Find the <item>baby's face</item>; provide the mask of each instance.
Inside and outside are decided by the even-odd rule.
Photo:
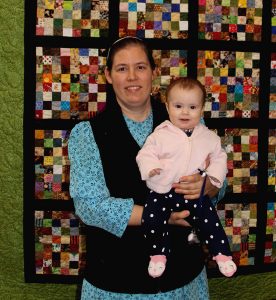
[[[176,86],[171,89],[168,96],[168,100],[166,104],[169,115],[170,121],[177,127],[181,129],[193,129],[200,121],[203,112],[202,97],[202,91],[197,87],[190,89],[184,89]]]

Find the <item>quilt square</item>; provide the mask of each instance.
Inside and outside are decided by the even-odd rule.
[[[227,128],[222,132],[218,131],[218,135],[221,137],[221,141],[222,145],[226,151],[227,155],[227,166],[228,170],[227,179],[228,181],[227,192],[238,193],[257,193],[258,155],[258,129],[232,128]]]
[[[42,199],[65,200],[70,200],[69,191],[69,185],[70,165],[68,157],[68,140],[70,132],[67,130],[35,130],[35,159],[34,163],[35,179],[35,199]]]
[[[188,0],[163,0],[159,1],[145,0],[135,0],[129,1],[125,0],[121,0],[119,8],[120,12],[119,31],[119,37],[130,36],[136,36],[142,38],[186,39],[188,36]]]
[[[160,99],[164,102],[165,100],[166,87],[168,86],[170,82],[173,78],[182,77],[187,77],[187,50],[153,50],[153,56],[156,66],[157,71],[157,75],[153,82],[152,94],[155,98]]]
[[[36,274],[45,275],[45,274],[64,275],[81,275],[85,265],[86,252],[84,226],[82,222],[70,211],[42,211],[36,210],[35,213],[35,262]]]
[[[207,94],[207,100],[205,106],[204,118],[257,118],[259,114],[259,97],[260,57],[260,53],[254,52],[215,51],[202,51],[198,51],[197,74],[198,80],[205,86]]]
[[[214,40],[221,40],[228,41],[232,40],[243,41],[261,41],[262,21],[263,0],[237,0],[233,1],[227,0],[198,0],[199,9],[198,18],[199,23],[198,30],[198,35],[199,39]]]
[[[271,56],[270,76],[270,95],[269,112],[269,118],[272,119],[276,119],[276,53],[272,53]],[[275,9],[276,11],[276,8]]]
[[[269,129],[268,151],[268,191],[272,192],[276,192],[276,129]]]
[[[37,0],[36,23],[36,36],[53,36],[76,37],[108,37],[109,25],[109,0],[93,0],[89,1],[85,0]]]
[[[257,219],[257,203],[243,204],[220,204],[220,202],[217,206],[217,213],[223,226],[229,242],[232,255],[234,262],[239,266],[246,266],[255,265],[256,243]],[[211,268],[217,268],[216,263],[209,256],[208,267]]]
[[[276,203],[270,202],[268,203],[267,204],[267,214],[266,231],[265,248],[264,263],[268,264],[269,263],[276,263]]]
[[[271,40],[272,42],[276,42],[276,0],[272,0],[272,4],[271,19]]]
[[[106,63],[106,50],[102,49],[82,48],[56,48],[36,47],[36,100],[35,119],[89,119],[104,108],[106,100],[106,80],[104,74],[104,67]]]

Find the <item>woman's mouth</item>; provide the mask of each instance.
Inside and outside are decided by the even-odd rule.
[[[130,86],[125,88],[127,89],[126,90],[131,92],[135,92],[139,90],[141,87],[139,86]]]

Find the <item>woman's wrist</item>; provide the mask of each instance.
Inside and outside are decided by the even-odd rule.
[[[218,194],[219,190],[217,187],[212,184],[210,179],[207,175],[205,190],[205,195],[208,195],[210,199],[214,197]]]

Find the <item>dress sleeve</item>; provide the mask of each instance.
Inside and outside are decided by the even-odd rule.
[[[134,203],[133,199],[124,199],[111,197],[105,181],[101,160],[98,148],[89,122],[81,122],[72,129],[69,140],[68,146],[68,150],[70,162],[70,194],[73,199],[76,213],[85,224],[101,228],[119,237],[121,237],[125,230],[132,212]]]

